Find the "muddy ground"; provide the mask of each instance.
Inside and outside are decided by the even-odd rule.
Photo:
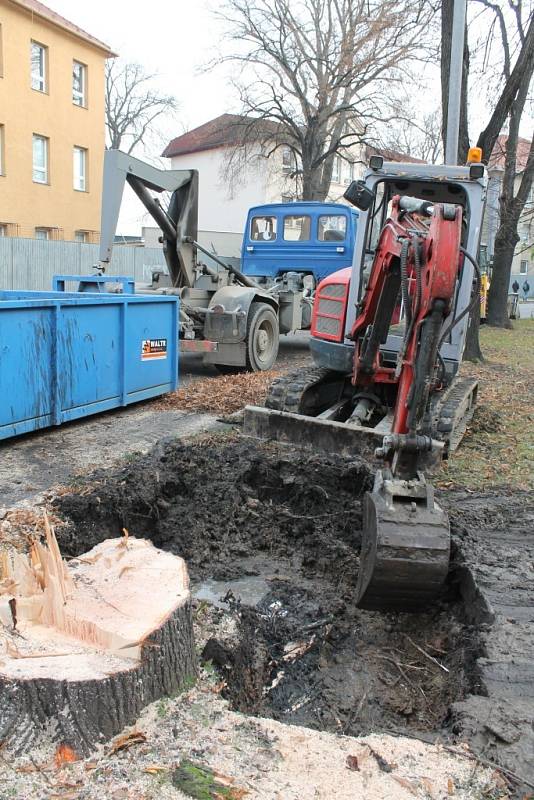
[[[470,741],[479,752],[533,783],[531,674],[528,670],[532,620],[526,611],[518,624],[510,607],[504,619],[489,595],[500,591],[491,565],[510,551],[505,539],[512,531],[516,549],[507,559],[507,580],[516,605],[533,605],[532,570],[534,541],[532,505],[525,494],[443,496],[443,502],[451,507],[454,543],[451,571],[441,600],[425,614],[382,614],[357,610],[353,601],[361,536],[361,496],[372,485],[369,467],[362,461],[334,456],[319,456],[232,436],[209,436],[186,443],[162,443],[146,455],[118,469],[96,471],[81,490],[56,498],[55,511],[69,523],[57,531],[63,553],[75,556],[126,527],[131,535],[144,536],[186,558],[197,596],[196,615],[204,632],[200,637],[201,659],[225,680],[223,694],[237,710],[319,730],[354,735],[383,731]],[[504,700],[502,683],[491,679],[501,661],[501,678],[513,668],[518,634],[522,644],[519,688],[511,681]],[[520,560],[526,544],[531,548],[526,562]]]

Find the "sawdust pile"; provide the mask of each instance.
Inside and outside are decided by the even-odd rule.
[[[157,407],[167,409],[181,409],[189,411],[208,412],[219,414],[229,414],[237,411],[248,405],[263,405],[269,386],[274,379],[283,373],[279,370],[271,370],[262,372],[251,373],[247,372],[208,378],[201,380],[195,381],[173,393],[169,394],[157,402]]]

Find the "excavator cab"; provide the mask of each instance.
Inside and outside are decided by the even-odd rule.
[[[374,156],[371,161],[372,166],[367,170],[362,181],[354,181],[346,192],[346,199],[359,203],[364,196],[366,208],[359,205],[359,224],[342,325],[337,328],[335,337],[327,336],[320,326],[312,332],[311,348],[315,364],[346,373],[351,370],[353,346],[350,335],[359,305],[365,293],[380,234],[390,216],[393,197],[397,195],[412,197],[430,205],[441,203],[462,207],[462,229],[461,244],[473,258],[477,258],[487,191],[487,176],[485,172],[479,177],[471,177],[471,167],[416,164],[385,163],[380,157]],[[465,317],[453,329],[441,349],[448,375],[455,375],[462,358],[468,321]],[[455,319],[465,310],[471,299],[474,273],[472,265],[468,261],[459,278],[452,315]],[[401,345],[402,331],[392,329],[382,347],[384,353],[395,359]],[[317,312],[322,312],[319,302]]]

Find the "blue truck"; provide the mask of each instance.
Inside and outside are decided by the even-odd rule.
[[[324,277],[352,264],[358,212],[346,204],[299,202],[264,205],[251,208],[247,218],[239,267],[226,262],[204,248],[198,241],[198,202],[199,180],[197,170],[161,170],[115,150],[108,150],[105,157],[100,260],[103,265],[110,261],[124,184],[129,184],[162,231],[161,239],[168,268],[168,276],[155,272],[147,291],[178,294],[180,298],[180,351],[202,353],[205,362],[213,364],[222,372],[267,370],[273,366],[278,353],[279,335],[309,328],[315,288]],[[153,193],[170,192],[169,206],[165,210]]]

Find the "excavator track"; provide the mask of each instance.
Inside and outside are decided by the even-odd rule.
[[[289,413],[313,415],[338,398],[344,384],[344,376],[324,368],[311,367],[295,371],[274,380],[270,387],[265,406],[270,409]]]
[[[460,444],[467,427],[473,416],[475,410],[478,388],[478,382],[471,378],[456,378],[438,401],[437,408],[437,418],[435,436],[445,441],[447,446],[447,453],[454,452]]]

